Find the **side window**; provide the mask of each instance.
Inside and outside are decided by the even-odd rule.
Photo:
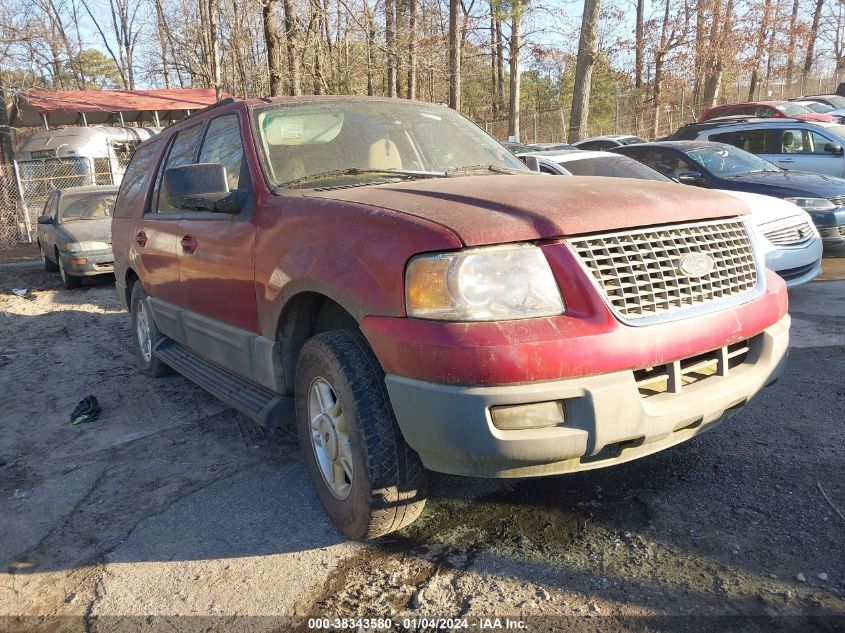
[[[776,118],[777,114],[772,108],[766,107],[757,107],[754,112],[754,116],[758,118]]]
[[[770,153],[772,134],[771,129],[761,129],[757,128],[752,130],[741,130],[733,132],[713,135],[709,136],[709,140],[733,145],[751,153],[758,154]]]
[[[216,163],[223,164],[225,168],[230,192],[239,189],[241,185],[241,172],[245,165],[243,161],[243,147],[237,115],[232,114],[219,117],[212,120],[208,127],[199,156],[199,163]]]
[[[800,154],[813,152],[809,136],[807,131],[799,129],[784,129],[782,132],[779,153],[786,154]]]
[[[835,154],[825,151],[825,146],[832,143],[836,145],[836,142],[817,132],[813,131],[809,131],[810,141],[813,153],[823,155],[832,156]]]
[[[668,177],[675,177],[674,173],[677,159],[674,153],[663,150],[641,150],[637,160],[661,174]]]
[[[152,172],[153,166],[159,150],[159,141],[154,141],[146,145],[139,147],[135,152],[126,170],[121,183],[114,209],[113,218],[125,218],[132,217],[137,209],[143,205],[143,199],[144,183]]]
[[[163,182],[163,174],[168,169],[195,162],[198,144],[203,127],[202,123],[178,132],[172,143],[165,162],[157,176],[152,205],[157,213],[178,213],[183,211],[168,204],[166,200],[166,192]]]

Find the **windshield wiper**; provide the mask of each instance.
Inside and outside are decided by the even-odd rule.
[[[478,164],[448,169],[445,176],[454,176],[467,175],[475,173],[517,174],[521,172],[518,170],[512,169],[491,164]]]
[[[421,178],[444,177],[448,174],[444,172],[389,169],[351,168],[322,172],[301,177],[285,183],[278,188],[291,188],[301,184],[322,180],[326,180],[346,176],[369,175],[385,175],[409,178]]]

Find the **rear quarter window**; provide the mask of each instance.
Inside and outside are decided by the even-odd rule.
[[[118,194],[113,214],[113,218],[126,218],[133,217],[139,209],[143,208],[144,202],[145,183],[149,181],[151,175],[154,171],[155,161],[158,155],[160,144],[157,140],[140,147],[136,150],[125,172]]]

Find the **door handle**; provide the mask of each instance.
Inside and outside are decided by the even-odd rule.
[[[148,240],[147,234],[143,231],[140,231],[136,234],[135,239],[136,243],[141,247],[145,246]]]
[[[197,239],[190,235],[182,236],[181,244],[183,251],[189,254],[193,254],[196,250],[198,245]]]
[[[787,159],[776,159],[781,163],[790,163],[795,162],[795,160],[790,158],[785,158]]]

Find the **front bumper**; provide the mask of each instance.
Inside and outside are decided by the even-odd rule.
[[[823,241],[824,251],[824,256],[840,256],[845,255],[845,207],[839,207],[834,210],[828,211],[808,211]]]
[[[92,276],[104,274],[109,274],[114,272],[114,257],[112,249],[106,250],[71,252],[60,252],[60,256],[66,272],[72,276]]]
[[[812,241],[799,247],[774,247],[765,254],[766,267],[774,271],[791,287],[811,281],[820,273],[823,248],[822,240],[815,237]]]
[[[462,386],[434,383],[388,374],[386,383],[396,416],[406,441],[420,456],[425,468],[446,473],[483,477],[518,477],[548,475],[598,468],[629,461],[683,442],[710,428],[750,400],[764,386],[774,381],[781,373],[788,346],[789,315],[785,316],[749,341],[749,350],[742,363],[730,369],[727,376],[713,375],[682,388],[681,393],[662,393],[646,398],[642,397],[632,370],[546,382],[499,386]],[[523,430],[502,430],[493,425],[491,407],[564,401],[565,418],[558,426]]]

